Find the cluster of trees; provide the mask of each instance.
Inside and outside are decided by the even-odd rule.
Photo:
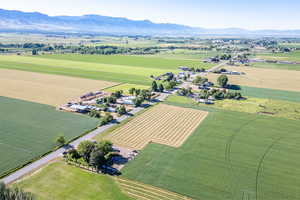
[[[206,77],[197,76],[193,81],[192,83],[195,85],[201,85],[209,81],[208,80]]]
[[[134,105],[137,107],[141,106],[142,104],[145,100],[150,101],[152,97],[152,92],[150,90],[142,89],[130,88],[129,90],[129,94],[134,95],[136,97],[133,101]]]
[[[92,117],[100,119],[99,126],[101,126],[105,125],[109,123],[114,119],[112,115],[108,113],[106,113],[103,115],[102,116],[101,111],[93,110],[92,110],[88,113],[90,117]]]
[[[220,56],[220,59],[223,60],[229,60],[233,57],[229,54],[224,54]]]
[[[189,96],[193,95],[192,88],[180,88],[177,92],[178,95],[181,96]]]
[[[230,99],[234,99],[238,100],[242,98],[242,96],[240,92],[232,92],[225,89],[213,89],[211,90],[202,90],[199,95],[199,98],[204,99],[209,99],[207,98],[212,97],[217,100]]]
[[[112,142],[108,141],[102,141],[98,143],[96,142],[88,141],[84,141],[79,144],[79,145],[77,149],[78,150],[74,149],[69,150],[67,154],[65,156],[66,161],[68,162],[72,162],[80,166],[91,167],[97,171],[98,173],[99,171],[103,165],[107,164],[110,155],[113,151],[113,146]]]
[[[218,77],[217,81],[219,86],[223,88],[226,88],[228,86],[228,82],[229,80],[227,76],[226,75],[222,75]]]
[[[168,81],[166,82],[164,87],[165,87],[166,90],[170,90],[174,88],[177,84],[177,83],[174,79],[170,81]]]
[[[7,186],[3,183],[0,183],[0,200],[33,200],[36,198],[31,193],[23,191],[23,190],[17,187],[10,188],[6,187]]]
[[[151,86],[152,91],[157,92],[164,92],[164,88],[165,89],[162,83],[161,83],[158,85],[156,81],[153,81],[152,84],[152,88]]]
[[[116,110],[116,112],[120,115],[125,115],[127,112],[126,107],[123,105],[119,106]]]

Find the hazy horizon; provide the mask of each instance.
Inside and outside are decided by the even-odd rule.
[[[117,0],[110,2],[99,0],[89,0],[89,2],[82,0],[67,0],[61,1],[57,0],[47,1],[27,0],[26,2],[18,0],[12,0],[1,3],[1,9],[16,10],[27,12],[40,12],[52,16],[64,15],[73,16],[78,16],[90,14],[117,17],[123,17],[135,20],[150,20],[156,23],[174,23],[196,27],[209,28],[241,28],[251,30],[271,29],[280,30],[291,30],[300,29],[300,25],[297,21],[300,17],[300,2],[293,0],[288,0],[284,2],[276,2],[269,0],[254,0],[249,3],[231,0],[213,0],[209,1],[185,0],[152,0],[151,2],[142,0]]]

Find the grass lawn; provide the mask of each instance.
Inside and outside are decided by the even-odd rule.
[[[98,120],[86,116],[69,113],[66,112],[56,111],[54,107],[46,105],[28,102],[20,100],[3,97],[0,97],[0,108],[1,112],[0,117],[0,136],[1,134],[0,143],[0,150],[1,154],[0,159],[0,176],[16,168],[21,166],[34,159],[52,150],[55,146],[55,140],[58,136],[63,134],[67,140],[70,140],[97,126]]]
[[[81,200],[97,200],[101,199],[106,200],[129,200],[132,199],[123,194],[118,186],[112,178],[108,176],[92,174],[92,173],[84,171],[82,169],[68,165],[61,161],[59,162],[53,163],[43,168],[39,171],[31,176],[27,177],[23,180],[16,184],[22,188],[26,191],[32,192],[37,198],[37,200],[74,200],[72,199]]]
[[[122,90],[125,95],[129,95],[129,89],[133,88],[140,89],[148,89],[150,88],[150,84],[149,86],[142,85],[132,84],[123,84],[119,85],[105,89],[104,91],[110,92],[114,92]]]
[[[276,69],[293,70],[300,70],[300,64],[284,64],[268,63],[255,63],[251,65],[251,66],[259,68],[263,68]]]
[[[298,121],[239,112],[235,112],[215,109],[211,109],[209,116],[205,120],[190,137],[183,146],[178,149],[162,145],[155,144],[151,144],[146,147],[135,160],[130,162],[122,171],[124,177],[130,179],[146,183],[185,195],[195,199],[220,200],[259,199],[269,200],[298,199],[300,195],[299,187],[300,183],[299,155],[300,151],[299,138],[300,123]],[[185,104],[168,102],[177,106],[192,107],[196,109],[201,109],[196,106]]]
[[[145,85],[149,85],[154,80],[150,79],[150,75],[159,75],[168,72],[177,72],[179,66],[183,65],[192,66],[202,66],[208,68],[209,66],[198,61],[175,59],[168,59],[151,57],[137,56],[103,56],[71,54],[69,55],[57,55],[35,56],[0,56],[0,68],[4,68],[53,74],[72,76],[92,79],[126,83]]]

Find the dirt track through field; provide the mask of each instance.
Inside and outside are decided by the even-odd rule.
[[[265,69],[246,67],[226,67],[226,69],[234,71],[245,72],[247,75],[233,75],[229,76],[230,84],[262,88],[268,88],[273,89],[293,91],[300,92],[300,71],[284,70],[269,69]],[[221,75],[215,74],[209,74],[208,76],[209,80],[216,82],[217,78]]]
[[[82,95],[89,92],[94,92],[110,86],[116,85],[117,83],[102,81],[93,80],[63,76],[54,75],[50,75],[14,70],[0,69],[0,96],[4,96],[38,103],[51,105],[55,106],[59,106],[71,100],[77,99]]]
[[[114,144],[139,150],[144,148],[148,144],[152,142],[171,146],[176,147],[180,147],[185,141],[194,131],[203,120],[204,120],[208,113],[203,111],[186,108],[177,107],[163,104],[157,106],[137,117],[125,125],[118,129],[105,138],[111,140]]]

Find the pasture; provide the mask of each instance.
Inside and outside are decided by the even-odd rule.
[[[129,162],[122,171],[124,178],[134,180],[179,193],[195,199],[220,200],[261,199],[268,200],[299,199],[300,193],[299,189],[300,181],[299,172],[300,159],[298,159],[300,151],[299,142],[300,132],[299,134],[300,124],[298,121],[239,112],[235,112],[215,109],[211,109],[210,113],[202,123],[180,148],[175,149],[168,146],[157,144],[151,144],[146,147],[134,161]],[[175,103],[168,102],[177,106],[191,107],[195,109],[201,109],[198,107],[185,104]]]
[[[1,154],[0,159],[0,176],[5,174],[16,168],[21,166],[32,160],[37,158],[50,151],[55,148],[55,142],[57,137],[63,134],[68,141],[83,134],[84,133],[96,127],[98,123],[98,120],[85,116],[64,112],[56,111],[54,107],[20,100],[3,97],[0,97],[0,108],[1,112],[0,117],[0,136],[1,134],[0,143],[0,150]]]
[[[260,68],[275,69],[292,70],[300,71],[300,64],[285,64],[269,63],[254,63],[250,65],[253,67]]]
[[[68,165],[61,161],[50,164],[36,172],[32,175],[26,177],[15,185],[19,186],[26,191],[32,192],[36,196],[38,200],[71,200],[75,199],[82,200],[96,200],[100,199],[111,200],[129,200],[131,199],[121,192],[121,190],[112,178],[108,176],[101,175],[97,175],[83,170],[79,168]]]
[[[234,100],[230,100],[228,99],[220,101],[216,101],[214,107],[220,108],[228,110],[244,112],[261,114],[265,114],[270,116],[287,118],[289,119],[300,120],[300,103],[284,101],[269,99],[251,98],[247,98],[247,100],[238,101]]]
[[[287,61],[300,62],[300,51],[292,51],[294,52],[286,53],[272,53],[262,54],[258,54],[257,57],[260,58],[268,60],[280,60]]]
[[[63,76],[43,74],[37,73],[14,70],[0,69],[0,84],[6,86],[0,88],[0,94],[7,97],[20,99],[33,102],[55,106],[59,106],[68,102],[72,100],[79,99],[80,96],[89,92],[93,92],[98,91],[104,88],[116,85],[116,83],[104,81],[93,80]]]
[[[167,145],[174,147],[180,147],[195,129],[207,115],[207,112],[202,112],[202,111],[178,107],[161,104],[156,106],[148,111],[140,115],[129,122],[106,137],[106,139],[110,140],[116,145],[118,145],[140,150],[150,143],[157,143]]]
[[[177,68],[182,65],[203,67],[207,67],[206,65],[198,61],[187,60],[169,59],[138,56],[100,56],[78,55],[49,55],[47,56],[0,56],[0,68],[12,69],[35,72],[70,76],[100,80],[116,82],[146,85],[150,85],[153,80],[149,77],[152,75],[156,76],[168,72],[177,72]]]
[[[229,84],[239,85],[252,87],[263,88],[292,91],[300,92],[300,71],[282,70],[265,69],[261,68],[239,67],[226,67],[226,69],[233,71],[238,71],[247,73],[244,75],[233,75],[229,76]],[[220,75],[218,74],[208,74],[208,79],[215,82]]]
[[[287,101],[296,102],[300,102],[300,92],[296,92],[283,90],[279,90],[264,88],[257,88],[253,87],[241,86],[241,91],[244,96],[260,98],[270,99]]]

